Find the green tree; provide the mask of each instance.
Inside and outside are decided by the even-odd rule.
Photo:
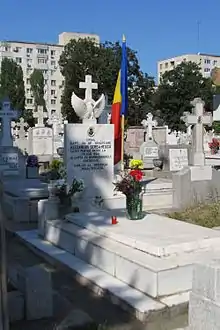
[[[46,103],[44,97],[44,77],[42,71],[43,70],[35,69],[34,68],[32,75],[31,73],[30,80],[31,88],[34,98],[35,111],[36,109],[37,111],[37,106],[43,106],[45,111],[46,109]]]
[[[20,115],[24,117],[26,119],[28,114],[26,113],[25,108],[25,92],[23,76],[23,72],[21,66],[11,59],[5,58],[4,57],[1,64],[0,85],[0,97],[1,101],[4,97],[8,97],[10,99],[13,108],[20,111]]]
[[[112,102],[116,82],[121,60],[121,47],[119,42],[114,43],[106,42],[98,46],[92,40],[84,39],[80,39],[79,41],[71,40],[65,47],[59,62],[61,72],[65,79],[63,92],[61,101],[62,103],[62,110],[63,116],[71,122],[78,122],[79,120],[71,106],[71,96],[73,91],[80,97],[84,99],[85,91],[79,88],[79,82],[84,81],[86,75],[90,74],[93,78],[93,81],[97,82],[99,86],[98,91],[94,91],[93,94],[95,99],[102,93],[108,95],[109,102]],[[128,110],[129,116],[128,121],[132,123],[134,122],[132,115],[134,112],[135,101],[133,100],[135,93],[135,88],[138,88],[139,84],[144,82],[146,88],[147,85],[148,77],[141,73],[136,53],[136,52],[127,47],[128,65],[128,73],[129,97],[133,101],[128,103],[131,108]]]
[[[200,71],[200,67],[196,63],[190,62],[183,62],[170,71],[165,72],[157,89],[154,95],[154,113],[162,119],[163,123],[168,125],[170,129],[185,130],[185,125],[180,119],[185,111],[191,111],[192,107],[190,103],[195,97],[201,97],[205,103],[206,111],[212,111],[213,93],[213,88],[211,80],[203,77]]]

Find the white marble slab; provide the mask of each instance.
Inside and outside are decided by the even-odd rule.
[[[111,226],[111,216],[117,215],[110,212],[92,212],[84,214],[70,214],[66,216],[67,220],[102,236],[107,237],[124,244],[158,257],[163,257],[177,254],[185,252],[190,252],[202,249],[208,248],[211,246],[220,245],[220,233],[211,229],[206,228],[179,221],[155,214],[147,214],[144,219],[137,221],[129,221],[123,213],[119,213],[118,218],[119,223],[115,226]]]

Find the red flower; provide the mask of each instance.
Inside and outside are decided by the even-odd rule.
[[[141,181],[143,177],[144,173],[142,171],[138,170],[131,170],[129,174],[131,176],[137,181]]]

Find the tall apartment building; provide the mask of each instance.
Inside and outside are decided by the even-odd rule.
[[[196,54],[188,54],[179,56],[164,60],[160,61],[157,63],[158,83],[159,85],[161,76],[167,71],[171,70],[176,66],[185,61],[190,62],[188,61],[194,62],[200,66],[203,77],[209,77],[213,68],[216,67],[220,67],[220,55],[215,55],[200,53]]]
[[[63,83],[64,79],[60,71],[58,63],[65,45],[72,39],[78,40],[80,38],[87,38],[94,39],[95,42],[100,43],[100,39],[98,35],[77,33],[72,33],[64,32],[59,35],[59,44],[40,43],[19,41],[4,41],[0,42],[0,65],[3,58],[6,57],[14,60],[22,67],[25,85],[26,103],[26,109],[34,110],[34,101],[30,83],[30,77],[34,69],[42,70],[44,77],[44,88],[46,105],[49,117],[55,112],[61,119],[61,99]]]

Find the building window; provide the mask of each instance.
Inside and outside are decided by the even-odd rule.
[[[22,58],[20,57],[16,57],[16,63],[21,64],[22,62]]]
[[[27,94],[31,93],[31,89],[29,88],[27,88],[26,91]]]
[[[15,47],[14,49],[14,53],[15,52],[17,53],[21,51],[21,47]]]
[[[55,56],[55,50],[51,50],[51,56]]]
[[[27,64],[31,64],[32,63],[32,59],[27,59]]]
[[[170,64],[172,67],[175,65],[175,61],[171,61]]]
[[[45,79],[44,82],[45,86],[47,83],[47,79]]]
[[[163,64],[160,64],[160,70],[162,70],[163,66]]]
[[[38,54],[47,54],[47,49],[37,49]]]
[[[30,78],[26,79],[26,84],[30,84],[30,79],[28,79]]]
[[[218,65],[217,64],[217,60],[214,60],[213,63],[214,66]]]
[[[56,104],[56,100],[54,99],[51,100],[51,105],[55,105]]]
[[[55,108],[54,110],[53,108],[51,111],[51,114],[55,114],[56,112]]]
[[[33,49],[31,48],[27,48],[26,50],[27,54],[32,54],[33,53]]]
[[[208,59],[205,59],[204,62],[206,64],[210,64],[212,62]]]
[[[3,46],[3,51],[8,52],[12,51],[11,50],[11,47],[9,46],[5,46],[4,48]]]
[[[210,72],[210,68],[206,68],[205,67],[204,72]]]
[[[48,72],[48,70],[41,70],[43,74],[47,74]]]
[[[47,60],[45,59],[38,59],[38,64],[47,64]]]
[[[56,80],[51,80],[51,86],[56,86]]]
[[[55,95],[56,91],[55,90],[51,90],[51,95]]]
[[[33,99],[27,99],[27,104],[33,104]]]
[[[56,61],[52,60],[51,63],[52,66],[55,66],[56,65]]]
[[[51,70],[51,76],[55,74],[53,73],[57,72],[55,70]]]
[[[168,68],[168,63],[165,63],[165,68]]]

